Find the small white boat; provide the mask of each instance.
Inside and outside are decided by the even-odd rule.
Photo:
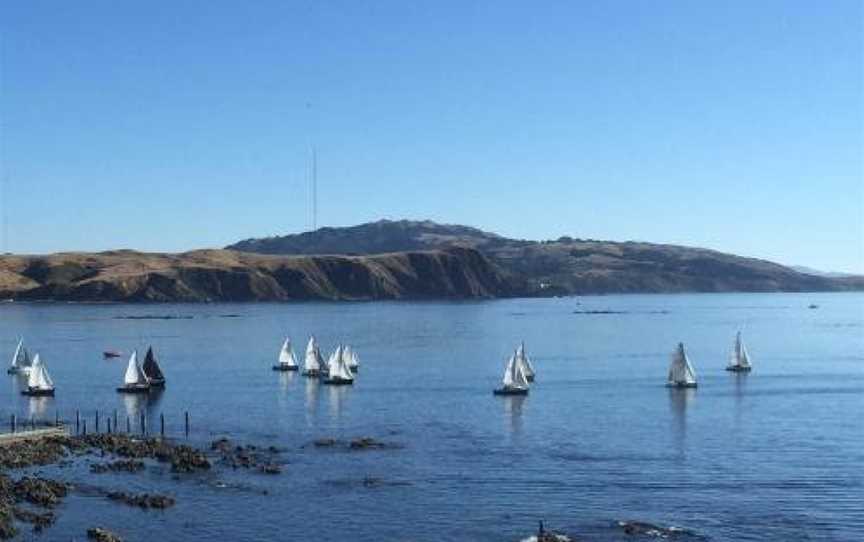
[[[35,396],[53,396],[55,392],[55,387],[53,381],[50,376],[45,365],[41,360],[38,352],[34,357],[28,376],[28,386],[26,390],[22,390],[22,395]]]
[[[347,364],[344,353],[344,348],[341,344],[331,355],[328,361],[328,375],[323,381],[324,384],[335,385],[352,385],[354,380],[354,376]]]
[[[117,391],[123,393],[148,393],[150,390],[150,383],[142,368],[138,362],[137,355],[137,349],[130,356],[124,376],[124,381],[123,386],[117,388]]]
[[[318,345],[314,336],[311,336],[307,344],[304,360],[304,369],[302,373],[304,376],[317,377],[321,376],[325,371],[323,360]]]
[[[752,370],[752,366],[748,352],[742,338],[740,330],[736,335],[736,339],[732,351],[730,358],[730,361],[726,368],[727,371],[736,372],[749,372]]]
[[[534,381],[535,377],[535,371],[533,365],[530,360],[525,351],[524,342],[521,342],[516,351],[516,362],[520,367],[525,376],[526,379],[529,383]]]
[[[17,344],[16,348],[11,361],[10,366],[7,370],[7,374],[28,374],[32,364],[29,353],[23,342],[23,338],[21,338]]]
[[[671,361],[667,377],[667,386],[679,388],[693,388],[697,387],[697,383],[695,371],[685,351],[683,343],[679,343]]]
[[[286,338],[283,343],[278,356],[278,363],[271,368],[276,371],[297,371],[299,367],[291,342],[290,338]]]
[[[506,365],[502,381],[502,387],[493,391],[493,395],[527,395],[529,390],[529,383],[523,369],[521,364],[517,362],[517,353],[515,352],[509,359]]]
[[[343,351],[347,365],[351,372],[356,373],[359,371],[359,359],[354,349],[349,345],[345,345]]]
[[[152,347],[148,347],[142,369],[151,387],[165,387],[165,378],[158,363],[157,359],[153,351]]]

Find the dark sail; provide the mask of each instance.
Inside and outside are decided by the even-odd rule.
[[[153,382],[164,382],[164,376],[158,364],[154,354],[153,355],[152,347],[148,347],[144,362],[142,368],[146,376]]]

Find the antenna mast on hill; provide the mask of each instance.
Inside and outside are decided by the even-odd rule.
[[[312,189],[312,230],[317,231],[317,153],[316,149],[313,145],[311,150],[312,154],[312,173],[311,177]]]

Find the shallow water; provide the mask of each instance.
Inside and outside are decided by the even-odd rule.
[[[0,304],[0,352],[12,352],[17,334],[45,360],[58,387],[56,399],[28,399],[19,395],[21,382],[10,375],[0,398],[0,424],[11,416],[73,419],[78,408],[92,426],[95,411],[117,413],[122,425],[145,411],[152,429],[164,412],[170,434],[183,436],[183,411],[191,412],[193,442],[204,445],[217,436],[283,449],[284,472],[278,476],[219,470],[178,480],[156,465],[143,474],[89,474],[85,464],[41,471],[100,488],[167,492],[177,497],[178,506],[163,512],[145,512],[108,502],[95,491],[75,491],[58,510],[59,520],[40,540],[80,539],[88,526],[105,525],[135,542],[169,531],[171,540],[235,540],[296,539],[376,541],[517,540],[531,534],[542,517],[548,526],[591,540],[632,539],[610,525],[619,518],[682,526],[709,540],[860,540],[864,531],[864,294],[716,294],[623,296],[447,303],[344,303],[193,305]],[[339,340],[352,344],[361,356],[361,371],[354,387],[329,388],[295,374],[277,374],[270,369],[286,332],[292,336],[299,357],[311,332],[329,349]],[[169,382],[163,394],[146,399],[116,394],[127,360],[102,360],[102,350],[140,348],[154,344]],[[523,339],[539,373],[528,398],[492,397],[507,355]],[[679,339],[686,344],[701,382],[698,390],[672,391],[663,386],[669,355]],[[314,438],[371,436],[401,446],[391,450],[352,452],[307,446]],[[753,374],[736,376],[723,370],[737,329],[742,328],[754,362]],[[182,319],[119,319],[138,315],[190,316]],[[381,479],[373,488],[362,484],[365,477]],[[617,314],[573,313],[610,310]]]

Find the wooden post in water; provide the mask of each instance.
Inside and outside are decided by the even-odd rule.
[[[164,413],[160,413],[160,434],[163,439],[165,435],[165,424]]]
[[[110,417],[108,417],[106,421],[107,427],[107,433],[110,434],[112,433],[112,421]]]
[[[86,419],[85,419],[83,420],[82,421],[82,429],[83,433],[82,433],[85,437],[87,434],[87,430]]]
[[[31,417],[31,429],[34,430],[36,429],[36,422],[35,417]]]
[[[129,433],[131,433],[131,423],[130,418],[127,414],[126,420],[127,424],[126,422],[127,435]]]
[[[17,423],[16,416],[15,414],[12,414],[10,423],[11,427],[11,432],[14,433],[16,432],[16,427]]]
[[[146,437],[146,417],[145,413],[141,412],[140,422],[141,434]]]
[[[81,423],[80,416],[80,411],[76,409],[76,433],[77,435],[80,431],[80,421]]]
[[[98,408],[95,413],[95,431],[98,435],[99,431],[99,413]]]
[[[118,423],[118,416],[117,411],[118,410],[114,409],[113,414],[113,423],[115,431],[117,431],[119,426]]]
[[[55,426],[59,427],[60,425],[59,415],[59,411],[55,411]]]
[[[185,413],[185,435],[187,439],[188,439],[190,431],[190,425],[189,414],[187,410]]]

